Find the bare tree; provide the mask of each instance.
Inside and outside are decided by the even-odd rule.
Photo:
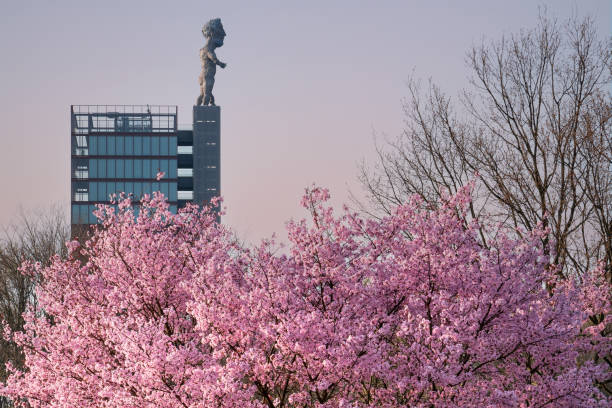
[[[378,160],[374,167],[361,166],[360,178],[369,195],[370,205],[366,207],[374,214],[388,213],[392,207],[405,201],[408,196],[416,194],[432,205],[447,192],[452,193],[476,177],[475,202],[470,209],[470,217],[484,212],[507,225],[520,229],[531,230],[539,224],[551,230],[545,242],[553,263],[561,266],[563,273],[581,274],[601,258],[611,263],[612,218],[611,175],[612,171],[610,121],[611,105],[608,91],[610,83],[610,44],[598,39],[591,19],[571,19],[564,23],[542,16],[536,28],[473,47],[467,54],[467,63],[471,71],[470,87],[460,95],[459,103],[455,103],[431,82],[425,92],[418,81],[411,79],[408,86],[409,95],[405,103],[406,129],[399,139],[377,148]]]
[[[24,322],[22,315],[28,306],[36,301],[35,294],[35,287],[38,277],[34,276],[24,275],[19,271],[20,265],[26,260],[48,264],[54,255],[66,256],[65,242],[69,239],[70,230],[64,213],[58,208],[53,208],[47,212],[31,213],[22,213],[16,223],[4,229],[0,238],[0,318],[14,331],[22,331]],[[23,357],[18,347],[13,343],[0,338],[0,381],[6,381],[6,375],[5,363],[10,362],[17,367],[23,367]],[[8,400],[0,397],[0,407],[11,406]]]

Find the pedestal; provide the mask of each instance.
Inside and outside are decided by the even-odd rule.
[[[199,205],[205,205],[214,197],[220,196],[220,106],[193,106],[193,180],[194,202]]]

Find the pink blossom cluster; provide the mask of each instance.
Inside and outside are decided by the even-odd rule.
[[[609,288],[596,277],[582,284],[560,280],[542,250],[542,230],[520,239],[500,231],[486,246],[480,241],[476,224],[467,225],[461,216],[471,198],[467,189],[450,198],[436,210],[428,210],[416,199],[396,209],[392,216],[379,220],[365,219],[345,209],[339,216],[327,205],[328,191],[312,187],[301,202],[310,213],[308,219],[288,223],[290,245],[284,253],[270,240],[251,250],[239,246],[229,230],[215,222],[216,212],[191,206],[173,216],[162,194],[143,200],[137,218],[129,199],[97,211],[104,223],[83,246],[71,241],[72,256],[66,260],[55,259],[51,266],[24,265],[24,272],[42,275],[37,304],[27,314],[25,331],[5,334],[23,346],[27,370],[15,370],[0,391],[26,407],[203,407],[516,407],[591,407],[611,405],[595,386],[604,373],[591,356],[612,352],[596,326],[587,333],[582,329],[589,314],[609,311]]]

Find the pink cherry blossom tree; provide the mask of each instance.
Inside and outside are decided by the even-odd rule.
[[[596,358],[612,352],[610,345],[601,334],[606,318],[584,331],[586,317],[610,311],[610,294],[597,269],[585,282],[560,281],[541,249],[544,231],[536,230],[522,239],[500,227],[464,223],[462,215],[470,201],[469,188],[447,198],[437,210],[427,210],[417,198],[398,208],[383,220],[366,220],[347,210],[337,216],[327,204],[328,191],[312,187],[302,199],[310,218],[288,223],[289,247],[283,251],[271,240],[249,250],[236,245],[229,230],[215,223],[216,212],[190,207],[173,216],[161,194],[143,201],[137,218],[129,200],[122,200],[116,210],[107,206],[98,212],[104,223],[83,247],[71,242],[72,257],[64,262],[58,259],[48,268],[26,264],[23,273],[41,273],[45,281],[38,289],[38,308],[27,313],[25,332],[7,334],[24,347],[27,371],[14,370],[2,392],[27,407],[401,407],[405,406],[466,407],[587,407],[611,405],[597,387],[604,373]],[[484,245],[479,239],[478,228],[487,228],[496,238]]]

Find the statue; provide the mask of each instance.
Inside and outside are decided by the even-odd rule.
[[[217,64],[222,68],[226,67],[225,63],[219,61],[215,53],[215,49],[222,46],[226,34],[224,30],[220,19],[216,18],[211,20],[203,26],[202,32],[207,41],[205,45],[200,51],[200,55],[202,63],[202,72],[199,77],[200,89],[201,93],[197,100],[196,105],[210,105],[215,106],[214,98],[212,91],[214,84],[214,78]]]

